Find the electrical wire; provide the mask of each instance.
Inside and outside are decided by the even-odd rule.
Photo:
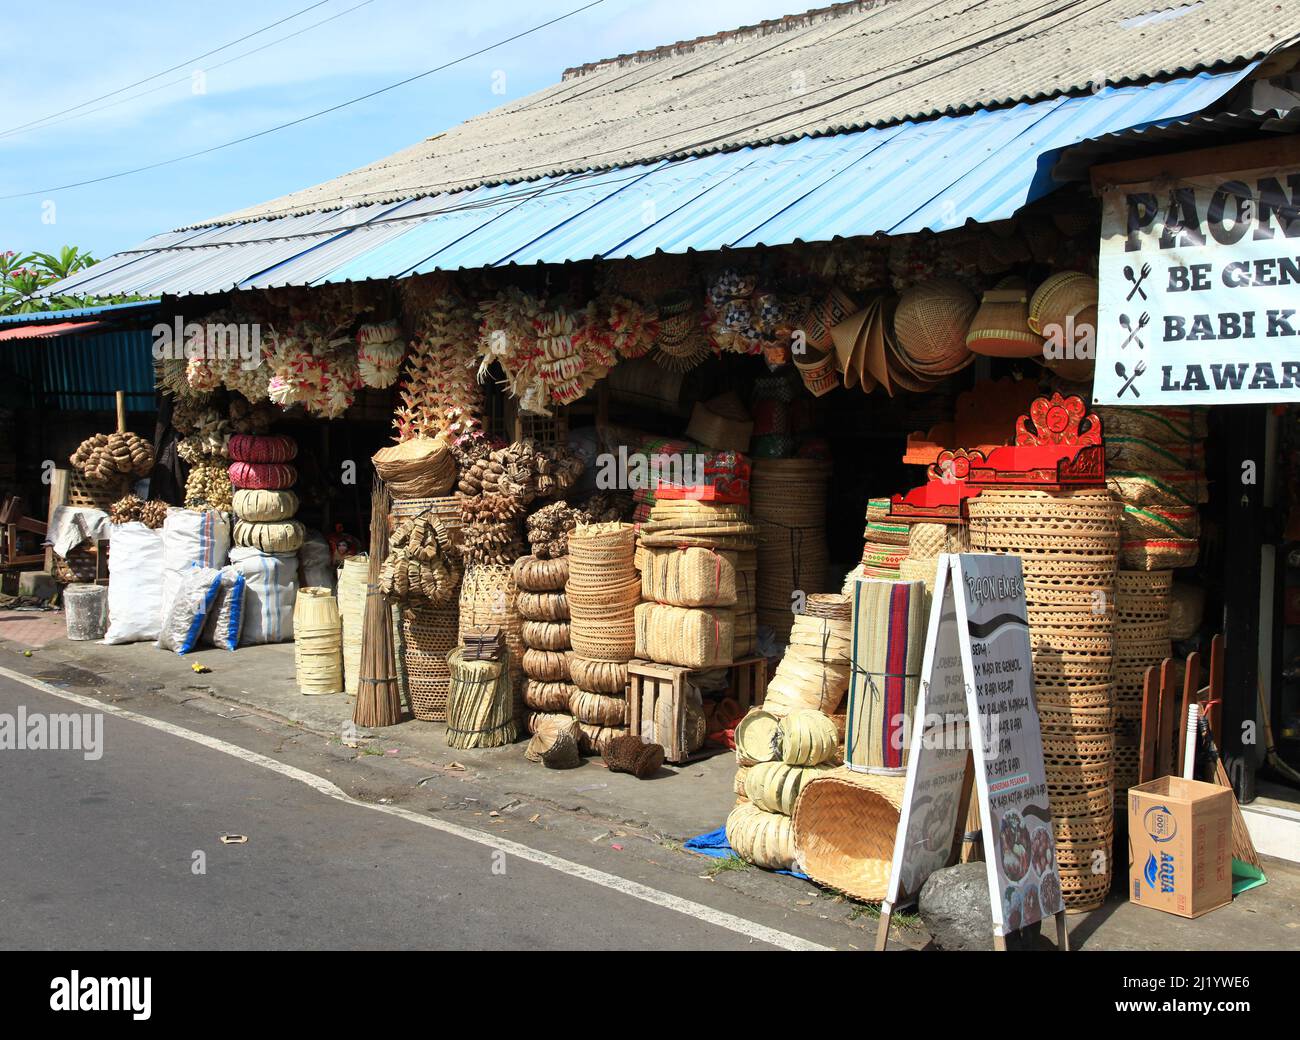
[[[44,195],[112,180],[164,167],[212,153],[275,133],[357,104],[454,66],[535,33],[602,4],[605,0],[591,0],[584,5],[435,67],[410,76],[391,84],[298,118],[262,130],[179,156],[110,174],[35,190],[0,195],[0,201]]]
[[[306,33],[375,2],[375,0],[363,0],[353,6],[303,28],[202,69],[203,73],[210,73]],[[192,75],[186,75],[162,84],[94,108],[72,112],[59,118],[45,117],[49,120],[34,129],[42,130],[116,107],[176,85],[192,81]],[[21,131],[14,130],[0,133],[0,140]]]
[[[919,52],[890,65],[811,90],[812,94],[842,87],[846,84],[869,77],[876,77],[868,82],[813,105],[804,104],[795,110],[788,109],[771,117],[745,127],[739,127],[704,138],[676,144],[669,150],[649,155],[638,155],[633,161],[640,165],[664,160],[697,150],[743,133],[754,131],[778,121],[877,85],[892,77],[879,74],[947,47],[951,48],[953,43],[977,37],[973,42],[947,51],[934,58],[926,58],[922,65],[928,66],[940,61],[977,48],[992,40],[1046,20],[1087,2],[1083,0],[1046,0],[1030,11],[1037,10],[1059,4],[1055,9],[990,36],[990,32],[998,29],[1015,19],[1005,19]],[[518,179],[529,174],[563,173],[567,164],[583,163],[590,169],[593,158],[616,155],[628,151],[625,147],[605,149],[525,167],[516,167],[510,170],[476,175],[476,184],[498,183],[506,179]],[[718,122],[712,121],[684,129],[678,128],[655,137],[639,138],[637,144],[641,146],[677,139],[684,133],[716,129]],[[425,192],[431,195],[436,193],[426,184],[382,189],[382,196],[391,199],[403,192]],[[931,75],[917,82],[909,83],[871,99],[878,101],[934,81],[938,77]],[[331,203],[372,198],[380,192],[364,192],[331,196]],[[737,119],[751,116],[756,113],[787,105],[788,101],[783,100],[748,110],[733,117]],[[292,211],[300,207],[289,207],[285,210],[263,215],[269,217]],[[1114,0],[1099,0],[1092,11]],[[1017,12],[1016,18],[1024,19],[1026,12]],[[901,75],[921,66],[909,66]],[[978,0],[966,12],[985,1]],[[413,158],[410,163],[414,164],[423,160]],[[1055,28],[1054,22],[1048,29]]]
[[[243,36],[168,68],[109,92],[23,124],[0,131],[0,136],[7,135],[36,125],[53,118],[95,103],[178,70],[269,30],[325,4],[331,0],[316,0],[318,1],[289,15]]]

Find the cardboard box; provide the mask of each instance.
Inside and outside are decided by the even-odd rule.
[[[1130,901],[1183,917],[1195,918],[1232,901],[1231,826],[1232,792],[1226,788],[1170,775],[1129,789],[1128,825],[1130,853]]]

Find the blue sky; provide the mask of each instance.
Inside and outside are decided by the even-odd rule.
[[[476,114],[554,83],[568,66],[759,21],[808,7],[793,0],[609,0],[573,18],[377,98],[266,137],[181,163],[85,187],[47,190],[188,153],[306,115],[484,47],[582,5],[586,0],[491,0],[465,3],[406,0],[333,0],[199,61],[197,56],[307,8],[314,0],[181,4],[75,1],[10,9],[0,44],[0,194],[37,193],[0,201],[0,250],[54,250],[65,244],[80,245],[101,258],[155,234],[308,186],[382,157]],[[269,43],[264,51],[230,60]]]

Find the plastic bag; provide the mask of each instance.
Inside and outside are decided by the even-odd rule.
[[[159,637],[163,607],[163,585],[164,557],[162,531],[150,529],[138,521],[110,527],[110,543],[111,565],[108,597],[109,623],[104,639],[106,644],[121,644],[155,640]]]
[[[201,637],[203,643],[233,652],[238,646],[243,626],[244,612],[244,599],[246,579],[236,566],[227,566],[220,571],[221,579],[216,600],[211,609]]]
[[[167,511],[162,530],[164,561],[162,606],[165,610],[172,602],[179,588],[183,576],[191,567],[218,568],[224,566],[231,544],[231,528],[228,514],[209,510],[200,511],[173,507]]]
[[[236,548],[230,551],[230,562],[245,578],[243,605],[243,624],[239,645],[249,645],[282,642],[293,639],[293,613],[298,585],[298,554],[268,554],[252,548]]]
[[[207,618],[221,588],[221,572],[215,568],[193,567],[181,576],[179,589],[166,609],[157,643],[158,648],[173,650],[180,656],[195,649]]]

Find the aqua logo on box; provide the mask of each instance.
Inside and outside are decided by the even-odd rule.
[[[1155,854],[1149,854],[1144,869],[1144,877],[1148,885],[1154,889],[1158,887],[1161,894],[1172,894],[1175,890],[1175,864],[1174,857],[1166,853],[1161,852],[1158,859]]]
[[[1160,843],[1171,841],[1177,833],[1177,820],[1167,806],[1161,805],[1151,807],[1144,815],[1144,828],[1153,841]]]

